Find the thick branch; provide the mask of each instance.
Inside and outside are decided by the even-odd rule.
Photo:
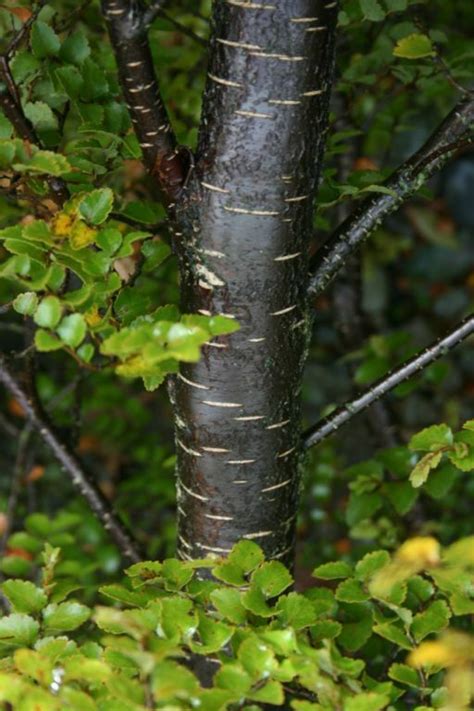
[[[113,512],[108,502],[93,480],[84,470],[82,465],[76,456],[60,438],[46,414],[42,411],[40,406],[29,398],[16,378],[8,367],[3,357],[0,356],[0,381],[21,406],[32,425],[38,432],[44,442],[50,449],[56,458],[70,477],[74,486],[85,499],[93,512],[108,532],[123,555],[134,563],[142,559],[137,546],[126,529]]]
[[[359,413],[368,407],[381,397],[411,377],[431,363],[444,355],[474,332],[474,314],[459,323],[452,331],[384,377],[380,379],[361,395],[341,406],[306,431],[303,435],[303,447],[307,449],[317,444],[336,431]]]
[[[339,227],[314,257],[311,270],[312,274],[308,291],[310,296],[319,296],[344,265],[350,255],[375,229],[386,216],[394,211],[420,188],[434,172],[442,167],[456,150],[472,129],[474,118],[474,99],[461,100],[417,153],[395,171],[384,185],[390,190],[389,194],[377,194],[360,203],[353,212]]]
[[[185,178],[183,154],[179,152],[166,109],[161,98],[147,36],[147,9],[140,0],[102,0],[102,9],[107,22],[110,37],[115,53],[121,86],[142,151],[145,164],[149,172],[155,177],[162,192],[168,203],[173,203],[179,195]]]

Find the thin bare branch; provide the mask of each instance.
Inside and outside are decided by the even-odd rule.
[[[329,415],[318,422],[303,434],[303,445],[305,449],[316,445],[335,432],[343,425],[350,421],[354,416],[363,411],[377,400],[406,380],[410,378],[436,360],[445,355],[458,344],[474,333],[474,313],[458,324],[454,329],[427,348],[391,372],[380,379],[365,392],[354,399],[342,405]]]
[[[168,204],[173,203],[179,195],[186,176],[183,155],[177,148],[177,142],[165,107],[161,98],[159,87],[155,74],[152,57],[147,36],[146,7],[140,0],[102,0],[102,8],[117,61],[120,83],[143,154],[144,162],[149,172],[156,180]]]
[[[130,534],[114,513],[109,503],[74,453],[61,438],[50,421],[46,413],[42,410],[41,405],[29,397],[7,365],[5,359],[0,355],[0,381],[20,405],[34,428],[62,466],[64,471],[69,475],[73,484],[86,500],[89,506],[116,544],[123,556],[135,563],[142,559],[137,543],[133,540]]]
[[[418,152],[396,170],[386,182],[387,193],[376,194],[359,204],[354,211],[336,230],[314,257],[311,267],[312,274],[308,291],[310,296],[315,297],[322,293],[346,262],[348,258],[376,228],[387,215],[393,212],[422,186],[434,172],[440,169],[458,149],[474,139],[472,132],[472,124],[474,120],[474,99],[462,99]]]

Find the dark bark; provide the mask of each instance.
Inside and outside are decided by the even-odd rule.
[[[369,407],[380,398],[402,383],[415,375],[430,364],[444,355],[461,342],[474,333],[474,315],[470,315],[447,334],[418,354],[374,383],[368,390],[351,401],[346,403],[306,431],[303,436],[304,446],[307,449],[318,444],[348,422],[356,415]]]
[[[155,3],[156,7],[148,12],[141,0],[102,0],[102,9],[107,22],[110,38],[116,55],[119,77],[125,99],[143,154],[143,160],[149,172],[156,180],[167,203],[172,205],[179,195],[187,172],[183,155],[177,148],[176,141],[166,109],[161,98],[158,82],[156,77],[147,35],[148,27],[160,3]]]
[[[308,335],[307,280],[307,253],[311,233],[313,197],[317,183],[327,123],[327,110],[332,71],[337,3],[318,0],[290,0],[286,2],[230,0],[215,3],[208,78],[196,164],[196,170],[178,214],[183,312],[229,315],[239,321],[241,330],[206,346],[200,363],[183,366],[173,385],[178,462],[179,554],[185,559],[225,553],[241,538],[255,540],[270,558],[292,559],[299,483],[300,433],[300,388]]]

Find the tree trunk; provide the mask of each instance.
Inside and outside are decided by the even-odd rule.
[[[176,426],[179,527],[178,553],[186,559],[225,553],[241,538],[255,540],[270,558],[292,561],[299,482],[301,381],[311,320],[307,300],[307,252],[312,229],[313,199],[320,169],[332,75],[337,3],[317,0],[228,0],[215,3],[209,66],[196,164],[184,202],[178,205],[176,240],[179,244],[183,313],[223,314],[239,320],[240,330],[206,345],[200,363],[183,366],[172,387]]]

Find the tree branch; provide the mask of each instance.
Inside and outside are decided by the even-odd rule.
[[[335,432],[355,416],[391,390],[414,375],[419,371],[444,355],[474,332],[474,313],[461,322],[449,333],[387,375],[378,380],[367,391],[341,406],[303,433],[303,447],[307,449],[318,444],[327,437]]]
[[[86,500],[89,506],[116,544],[123,556],[134,562],[138,562],[143,559],[139,551],[138,546],[124,526],[115,515],[108,502],[94,481],[85,471],[78,458],[61,439],[47,416],[43,411],[39,403],[35,402],[29,397],[8,367],[4,358],[0,355],[0,381],[21,406],[32,425],[38,432],[43,441],[48,447],[70,477],[74,486]]]
[[[396,170],[384,185],[391,193],[377,194],[362,202],[336,230],[314,257],[311,267],[312,275],[307,293],[312,297],[320,295],[343,266],[350,255],[370,235],[386,216],[394,211],[420,188],[435,171],[441,168],[458,148],[465,144],[466,135],[471,131],[474,118],[474,98],[461,100],[418,152]],[[469,141],[474,140],[471,134]]]
[[[181,191],[186,175],[183,154],[179,151],[166,109],[161,98],[158,84],[154,70],[152,57],[147,36],[147,9],[141,0],[102,0],[102,9],[106,20],[111,41],[115,54],[121,86],[142,151],[145,165],[152,176],[156,179],[168,205],[174,203]]]
[[[207,47],[207,41],[202,37],[195,33],[195,32],[176,20],[162,9],[163,3],[159,2],[157,3],[153,3],[151,7],[147,9],[147,12],[145,16],[147,24],[150,25],[158,16],[170,23],[178,31],[192,39],[203,47]]]

